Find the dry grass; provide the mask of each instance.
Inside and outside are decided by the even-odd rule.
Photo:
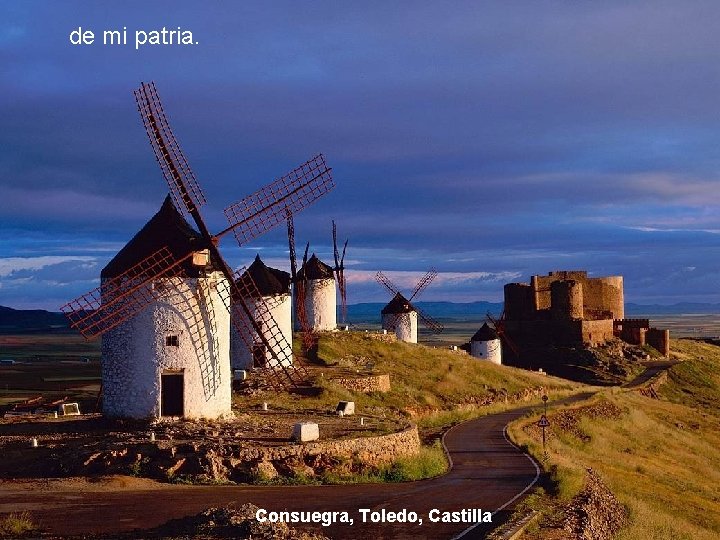
[[[16,538],[24,536],[30,533],[36,528],[28,512],[20,512],[18,513],[12,513],[2,517],[0,517],[0,537],[7,538]]]
[[[688,360],[672,369],[669,383],[661,392],[664,400],[653,400],[633,392],[607,391],[604,397],[626,411],[619,419],[581,420],[581,427],[591,438],[586,443],[567,433],[556,433],[549,440],[550,464],[557,466],[560,497],[570,497],[579,490],[585,467],[591,467],[599,473],[619,499],[630,509],[631,523],[619,536],[620,540],[641,539],[717,539],[720,534],[720,432],[717,428],[720,415],[717,375],[720,370],[720,347],[683,341],[673,344]],[[542,451],[539,442],[522,430],[523,420],[511,426],[510,435],[521,444],[526,444],[536,457],[541,457]]]
[[[528,389],[546,387],[552,395],[559,396],[579,389],[582,385],[516,368],[496,365],[475,359],[466,354],[414,344],[381,342],[358,332],[323,333],[319,345],[320,365],[312,370],[317,374],[316,383],[321,389],[319,395],[309,397],[283,393],[261,394],[248,397],[236,396],[235,404],[242,409],[258,406],[262,401],[271,401],[275,408],[333,408],[339,400],[354,400],[359,414],[411,418],[422,426],[438,427],[445,426],[505,407],[504,396],[518,393]],[[329,380],[334,376],[358,370],[365,373],[390,374],[391,392],[366,394],[348,391]],[[498,405],[491,407],[477,407],[478,403],[488,396],[494,396]]]

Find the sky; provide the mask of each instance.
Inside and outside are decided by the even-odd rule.
[[[591,275],[624,275],[626,301],[639,303],[720,302],[720,177],[720,5],[716,2],[278,2],[38,2],[0,2],[0,305],[53,310],[99,284],[99,271],[160,207],[168,190],[145,135],[132,93],[141,81],[155,81],[173,129],[209,201],[202,212],[214,232],[225,228],[223,209],[322,151],[333,170],[337,188],[295,218],[297,241],[331,263],[331,219],[337,220],[339,237],[350,239],[346,260],[349,303],[387,301],[388,294],[372,277],[380,269],[406,291],[432,266],[440,273],[420,300],[501,301],[503,284],[556,270],[587,269]],[[270,265],[288,268],[285,231],[282,227],[241,248],[228,236],[220,246],[232,266],[249,265],[257,252]],[[193,45],[135,45],[135,32],[163,29],[191,30]],[[128,28],[128,45],[102,45],[102,31]],[[97,34],[93,45],[71,45],[69,35],[80,27]]]

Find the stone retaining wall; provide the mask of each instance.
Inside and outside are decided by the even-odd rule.
[[[375,392],[388,392],[391,388],[389,374],[382,374],[373,376],[359,377],[333,378],[331,382],[335,383],[350,391],[366,393]]]
[[[354,468],[387,464],[401,457],[416,455],[420,449],[420,439],[416,425],[410,425],[401,431],[385,435],[341,440],[329,440],[273,446],[246,447],[236,444],[220,444],[209,442],[197,442],[177,443],[170,441],[147,442],[93,453],[89,455],[75,455],[74,459],[79,461],[68,468],[74,475],[128,473],[136,475],[162,479],[169,479],[173,477],[187,477],[202,481],[228,481],[251,482],[259,476],[272,478],[278,474],[312,476],[334,469],[338,463],[345,463]]]
[[[400,457],[418,454],[420,447],[420,442],[417,427],[413,425],[400,432],[379,436],[340,440],[317,441],[273,447],[257,447],[243,448],[238,452],[233,452],[233,457],[245,461],[279,461],[294,458],[305,460],[321,455],[337,458],[356,458],[368,465],[378,465],[391,462]]]

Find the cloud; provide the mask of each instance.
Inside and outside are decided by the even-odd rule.
[[[17,274],[28,272],[35,272],[56,266],[68,263],[72,263],[77,268],[90,269],[96,267],[96,258],[87,256],[41,256],[37,257],[18,257],[0,258],[0,279]]]
[[[436,265],[442,276],[427,293],[461,299],[501,294],[501,281],[560,268],[586,268],[597,273],[624,273],[628,299],[713,295],[716,289],[712,268],[720,266],[716,232],[720,230],[718,160],[720,137],[714,113],[720,88],[720,50],[717,46],[718,3],[585,3],[541,5],[536,2],[454,2],[452,10],[434,3],[415,3],[412,8],[374,1],[339,7],[331,3],[229,3],[207,11],[190,2],[82,4],[83,21],[77,21],[77,9],[30,1],[0,4],[0,66],[3,70],[0,145],[1,252],[7,256],[97,256],[97,267],[77,273],[88,278],[155,213],[167,190],[149,147],[130,92],[142,80],[156,79],[174,131],[209,199],[204,214],[212,231],[224,228],[221,208],[253,191],[322,149],[334,170],[337,189],[297,217],[298,246],[307,241],[326,262],[331,260],[329,219],[337,219],[341,237],[350,237],[347,268],[371,274],[378,268],[408,273],[407,285],[426,268]],[[165,26],[170,5],[175,24],[191,29],[201,45],[189,48],[73,47],[66,43],[66,32],[79,25],[96,30],[124,24],[130,29]],[[37,303],[41,294],[56,302],[52,273],[71,273],[75,262],[13,272],[19,292],[11,301]],[[257,249],[271,265],[287,268],[285,233],[281,227],[249,246],[222,245],[232,264],[248,264]],[[357,301],[378,295],[368,276],[354,283]],[[80,285],[63,287],[63,294],[75,294]],[[34,275],[22,294],[19,282]],[[689,281],[684,267],[697,267]]]
[[[517,272],[439,272],[432,282],[434,286],[458,286],[472,284],[480,282],[489,283],[501,283],[520,278],[521,274]],[[410,271],[385,271],[384,273],[400,290],[412,291],[424,274]],[[357,270],[345,270],[346,281],[351,284],[376,283],[376,272]]]

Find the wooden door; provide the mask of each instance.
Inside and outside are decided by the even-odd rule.
[[[184,373],[161,374],[161,416],[184,416]]]

